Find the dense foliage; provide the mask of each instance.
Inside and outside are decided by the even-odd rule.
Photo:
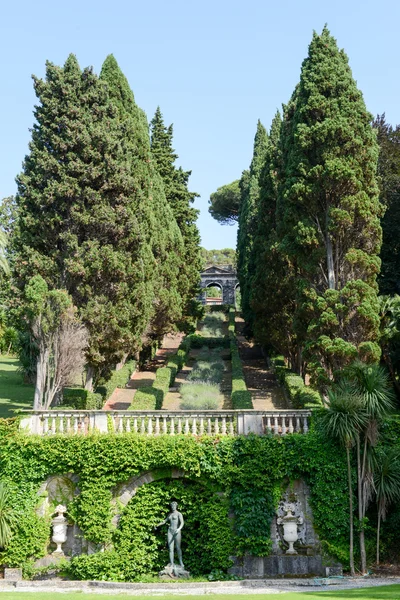
[[[47,62],[45,80],[34,78],[35,91],[38,98],[30,150],[18,179],[17,203],[3,203],[1,218],[3,228],[12,234],[11,256],[19,308],[19,325],[26,329],[26,307],[21,292],[33,275],[40,274],[50,290],[66,290],[77,308],[79,317],[88,330],[89,339],[86,351],[88,389],[92,389],[100,377],[109,374],[112,366],[135,354],[144,346],[152,344],[196,311],[195,295],[200,262],[197,230],[195,224],[197,213],[189,206],[194,196],[187,189],[188,173],[175,169],[175,201],[166,197],[171,191],[160,175],[152,155],[146,117],[136,103],[127,81],[113,56],[108,56],[98,78],[90,68],[82,70],[72,54],[61,68]]]
[[[239,211],[241,199],[239,180],[236,180],[231,183],[217,188],[216,192],[211,194],[209,202],[209,212],[213,218],[217,220],[220,224],[229,225],[236,223],[239,217]]]
[[[393,127],[387,123],[384,114],[375,119],[373,125],[376,130],[380,150],[378,164],[378,173],[380,177],[380,199],[386,210],[382,220],[383,239],[381,253],[382,266],[379,278],[379,286],[382,294],[400,294],[400,238],[399,234],[400,226],[400,126]]]
[[[12,505],[18,507],[18,518],[12,524],[12,535],[9,545],[0,555],[0,560],[12,566],[25,565],[31,558],[45,554],[50,534],[49,517],[36,514],[38,486],[51,475],[73,473],[79,476],[78,493],[68,505],[68,515],[81,529],[85,538],[98,545],[99,551],[105,544],[110,550],[74,559],[70,573],[76,577],[127,580],[146,572],[157,572],[160,563],[164,558],[162,547],[165,532],[154,532],[153,527],[168,512],[168,502],[175,497],[187,521],[182,540],[184,560],[189,562],[192,573],[207,573],[213,568],[225,569],[229,564],[229,556],[246,552],[261,556],[270,552],[269,527],[282,488],[292,479],[304,477],[310,486],[314,518],[321,540],[325,541],[330,552],[346,560],[348,530],[345,455],[321,438],[317,431],[306,435],[292,435],[281,438],[269,436],[257,437],[194,438],[179,436],[150,437],[131,434],[42,438],[17,434],[9,427],[0,428],[0,478],[9,485]],[[112,497],[117,495],[118,484],[147,471],[153,471],[158,482],[142,487],[125,509],[111,504]],[[186,476],[179,481],[171,479],[171,468],[180,468]],[[122,514],[117,530],[112,527],[111,519],[115,509]],[[204,547],[213,555],[213,563],[204,559]],[[144,565],[144,552],[149,550],[149,563]],[[228,517],[233,509],[235,516],[232,522]]]
[[[293,369],[302,374],[307,370],[322,387],[334,376],[334,372],[358,357],[366,361],[379,360],[379,309],[376,279],[380,266],[378,255],[381,242],[380,207],[376,174],[378,147],[369,114],[351,73],[346,56],[325,27],[320,35],[314,34],[307,57],[303,62],[300,81],[284,111],[282,126],[278,116],[274,120],[269,141],[259,123],[252,164],[242,179],[242,201],[240,211],[238,241],[238,267],[244,317],[261,342],[284,354]]]
[[[234,249],[229,248],[214,250],[208,250],[204,248],[201,248],[201,253],[204,265],[227,265],[236,266],[236,253]]]
[[[176,167],[174,163],[178,157],[172,147],[173,131],[172,125],[165,127],[159,106],[151,123],[150,131],[151,137],[151,153],[157,170],[162,180],[166,198],[171,208],[183,240],[183,249],[179,265],[178,286],[182,301],[182,321],[179,325],[182,330],[194,325],[199,312],[195,299],[199,292],[199,272],[201,268],[201,259],[199,243],[200,237],[196,222],[198,211],[191,206],[198,194],[189,191],[188,182],[191,172]]]
[[[250,166],[249,172],[244,174],[240,182],[241,194],[241,199],[239,213],[239,222],[237,242],[237,265],[241,296],[241,308],[246,322],[252,329],[253,315],[250,306],[251,287],[255,269],[255,255],[257,251],[254,242],[257,229],[257,204],[260,193],[260,180],[268,149],[268,135],[263,125],[258,121],[254,144],[253,157]]]

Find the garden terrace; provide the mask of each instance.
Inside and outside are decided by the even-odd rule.
[[[259,435],[271,434],[282,436],[293,433],[307,433],[309,429],[309,419],[312,411],[304,410],[260,411],[254,410],[186,411],[128,411],[74,411],[53,410],[49,411],[24,411],[19,427],[28,433],[42,436],[79,434],[84,436],[95,432],[104,433],[130,433],[154,436],[161,435],[187,435],[191,436],[204,435],[218,436],[229,435],[246,435],[251,433]]]

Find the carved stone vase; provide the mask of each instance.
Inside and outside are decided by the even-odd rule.
[[[283,525],[283,537],[285,541],[289,544],[289,547],[285,554],[292,555],[298,554],[294,548],[294,544],[298,539],[298,535],[297,526],[303,523],[302,517],[298,517],[293,514],[293,509],[291,505],[287,504],[284,509],[286,514],[282,517],[279,517],[277,520],[278,525]]]
[[[58,514],[53,518],[52,523],[53,533],[52,540],[57,546],[57,547],[53,554],[59,555],[63,555],[62,544],[67,541],[67,519],[63,516],[67,509],[64,505],[57,505],[55,512]]]

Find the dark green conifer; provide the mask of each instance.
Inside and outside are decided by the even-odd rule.
[[[175,162],[178,157],[172,147],[173,135],[173,129],[172,125],[165,127],[159,106],[151,123],[151,151],[154,162],[163,182],[166,198],[171,208],[183,239],[184,251],[181,258],[178,283],[179,291],[182,298],[182,306],[183,310],[182,319],[179,325],[182,330],[194,325],[194,321],[198,314],[198,306],[195,299],[199,292],[199,273],[202,265],[199,233],[196,223],[198,211],[191,206],[197,194],[189,191],[188,182],[191,172],[176,168]]]
[[[172,210],[166,199],[162,180],[152,162],[147,120],[145,114],[136,104],[133,93],[115,58],[111,55],[105,59],[99,79],[107,83],[111,99],[118,106],[120,129],[123,140],[126,167],[135,180],[137,195],[136,211],[145,224],[145,238],[153,257],[152,280],[152,299],[153,315],[147,326],[145,343],[161,339],[164,334],[173,328],[173,324],[181,319],[183,302],[178,280],[183,259],[183,241]]]
[[[382,220],[383,239],[380,257],[382,261],[381,272],[379,278],[379,288],[381,294],[400,294],[400,125],[394,127],[387,123],[384,114],[375,119],[373,125],[377,132],[377,138],[380,150],[378,164],[378,174],[380,178],[380,200],[386,210]]]
[[[30,151],[24,162],[23,171],[18,178],[18,224],[14,238],[15,268],[18,285],[22,288],[33,275],[41,274],[50,289],[65,289],[69,292],[90,335],[87,359],[89,366],[88,388],[91,384],[94,372],[107,369],[126,355],[140,348],[142,337],[153,311],[153,272],[156,264],[147,240],[147,224],[143,222],[140,199],[147,194],[152,182],[139,188],[138,183],[145,158],[138,155],[136,172],[128,165],[116,106],[111,102],[107,86],[89,69],[81,70],[74,55],[70,55],[63,68],[47,63],[45,80],[34,78],[35,91],[39,101],[36,110]]]
[[[380,212],[376,174],[378,149],[369,114],[351,73],[345,54],[325,27],[321,35],[314,34],[307,59],[303,62],[300,81],[292,100],[292,107],[286,115],[282,130],[281,144],[283,167],[277,207],[277,228],[281,253],[289,258],[294,267],[298,281],[294,325],[300,343],[306,343],[305,357],[315,376],[331,377],[334,371],[358,356],[366,360],[377,360],[380,352],[376,342],[379,328],[376,277],[380,267],[378,255],[381,241]]]
[[[251,162],[248,177],[244,173],[240,182],[241,192],[241,201],[239,211],[239,223],[237,241],[237,261],[238,277],[240,285],[242,310],[243,316],[250,330],[253,323],[253,315],[250,303],[251,290],[255,269],[255,254],[257,250],[254,246],[254,240],[257,229],[257,206],[260,194],[260,178],[265,163],[268,147],[268,135],[263,125],[258,121],[254,144],[253,157]]]
[[[266,159],[260,178],[260,196],[256,212],[257,229],[254,241],[255,271],[251,291],[251,305],[254,315],[254,323],[253,328],[255,337],[261,345],[287,357],[293,369],[298,369],[297,348],[297,341],[293,326],[294,300],[295,291],[294,282],[294,274],[289,260],[280,252],[276,232],[276,212],[278,177],[280,166],[279,140],[282,120],[278,111],[272,122]]]

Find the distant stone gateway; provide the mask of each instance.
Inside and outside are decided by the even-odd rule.
[[[237,277],[236,271],[232,265],[220,265],[222,266],[211,265],[204,270],[201,274],[201,290],[202,288],[201,300],[203,304],[212,303],[219,303],[217,302],[207,302],[206,295],[206,289],[209,287],[219,287],[222,292],[222,304],[235,304],[235,297],[239,284]]]

